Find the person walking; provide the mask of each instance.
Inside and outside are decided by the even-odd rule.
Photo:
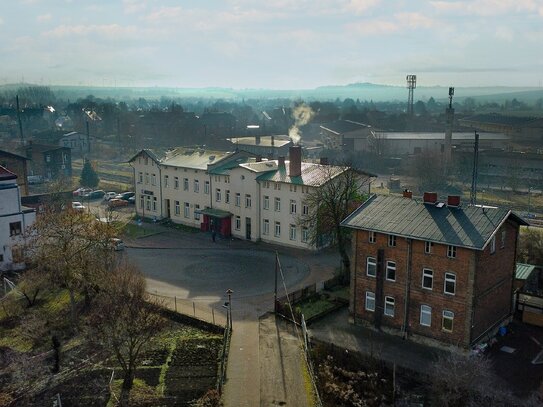
[[[214,227],[212,230],[212,241],[215,242],[216,242],[216,231]]]

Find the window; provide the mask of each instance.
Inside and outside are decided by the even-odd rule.
[[[442,321],[442,327],[443,331],[450,332],[454,331],[453,330],[454,314],[452,311],[444,310],[442,316],[443,314]]]
[[[424,249],[426,254],[430,254],[432,253],[433,243],[428,241],[425,241],[425,249]]]
[[[280,222],[275,222],[275,235],[276,237],[280,237],[281,231],[281,227]]]
[[[269,208],[269,196],[264,196],[263,207],[266,210],[270,209]]]
[[[393,297],[386,296],[385,299],[385,303],[384,314],[387,316],[394,317],[395,305],[395,301]]]
[[[297,210],[297,204],[295,200],[290,200],[290,214],[296,214]]]
[[[230,203],[230,190],[226,190],[225,193],[225,203]]]
[[[189,182],[188,178],[183,178],[183,189],[184,191],[188,191],[189,187]],[[198,181],[195,181],[195,185],[196,183]]]
[[[432,290],[433,288],[433,271],[429,269],[423,269],[422,280],[422,288]]]
[[[164,187],[167,188],[168,186],[169,177],[168,175],[164,175]]]
[[[50,155],[46,155],[45,159],[46,157],[46,161],[48,164],[51,160],[51,156]]]
[[[224,182],[226,183],[230,183],[230,179],[229,176],[225,176],[225,178]]]
[[[368,238],[368,242],[373,244],[374,243],[376,242],[376,233],[374,231],[370,231],[369,234]]]
[[[241,203],[240,193],[236,193],[235,198],[235,206],[239,206],[238,207],[241,205],[240,201]]]
[[[367,260],[367,275],[373,277],[377,276],[376,275],[377,268],[376,263],[376,259],[373,257],[368,257]]]
[[[138,183],[141,183],[139,184],[143,183],[143,174],[144,173],[140,172],[138,174]]]
[[[302,234],[301,241],[305,243],[307,243],[309,239],[309,229],[306,227],[302,227]]]
[[[496,251],[496,237],[495,235],[491,238],[490,245],[490,254],[494,254]]]
[[[153,197],[152,210],[156,212],[157,210],[157,197]]]
[[[200,209],[200,205],[199,204],[195,204],[194,217],[195,220],[200,220],[200,216],[201,216],[199,212],[196,212]]]
[[[20,221],[18,222],[9,223],[10,236],[14,236],[19,235],[22,233],[21,223]]]
[[[308,205],[303,205],[303,215],[309,215],[309,209]]]
[[[179,177],[174,177],[174,187],[175,189],[179,189]]]
[[[392,261],[387,261],[386,270],[386,279],[390,281],[395,281],[396,271],[396,263]]]
[[[276,190],[280,190],[281,188],[281,184],[279,183],[274,183],[274,189]]]
[[[290,240],[296,240],[296,225],[290,224],[289,231],[289,236]]]
[[[503,248],[505,247],[506,237],[506,231],[504,230],[502,230],[501,235],[501,243],[500,247]]]
[[[149,174],[147,173],[145,173],[145,183],[146,185],[149,184]]]
[[[205,194],[209,194],[210,192],[210,181],[205,181],[204,188],[204,192]]]
[[[151,210],[151,203],[150,198],[148,195],[146,198],[146,208],[147,210]]]
[[[140,208],[143,209],[144,209],[144,198],[142,195],[140,198]]]
[[[447,294],[455,295],[456,282],[456,278],[455,274],[451,273],[445,273],[444,292]]]
[[[152,185],[156,185],[156,174],[151,174],[151,183]]]
[[[217,188],[216,191],[216,198],[215,196],[216,202],[220,202],[222,198],[221,197],[221,189]]]
[[[194,186],[193,184],[194,191],[195,193],[199,193],[199,180],[194,180]],[[187,188],[188,190],[188,185]]]
[[[456,258],[456,246],[449,245],[447,249],[447,257],[452,258]]]
[[[185,218],[189,218],[190,216],[190,204],[187,202],[185,202],[184,205],[184,216]]]
[[[296,192],[297,190],[297,186],[295,185],[290,184],[290,191],[292,192]]]
[[[431,307],[427,305],[421,305],[420,320],[420,324],[423,326],[431,326]]]
[[[175,201],[175,215],[179,216],[180,214],[180,203],[179,201]]]
[[[394,235],[389,235],[388,240],[388,246],[391,247],[395,247],[396,245],[396,236]]]
[[[277,198],[277,196],[274,200],[274,210],[277,212],[279,212],[281,207],[280,198]]]
[[[374,312],[375,310],[375,294],[372,292],[368,292],[367,290],[366,294],[365,303],[365,309],[368,311]]]
[[[252,203],[251,196],[250,194],[246,194],[245,197],[245,207],[247,208],[251,208]]]
[[[268,219],[264,219],[263,222],[263,234],[265,235],[269,235],[269,221]]]
[[[241,228],[241,220],[240,216],[236,216],[235,221],[235,230],[238,230],[238,232]]]

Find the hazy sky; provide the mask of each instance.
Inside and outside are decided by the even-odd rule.
[[[467,86],[508,85],[540,86],[543,81],[543,0],[444,0],[430,1],[408,0],[224,0],[220,1],[206,0],[0,0],[0,84],[24,81],[33,83],[114,86],[154,86],[258,88],[310,88],[322,85],[364,82],[404,84],[406,74],[417,74],[419,85]]]

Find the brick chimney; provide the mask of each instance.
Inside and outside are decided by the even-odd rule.
[[[261,140],[260,135],[256,135],[255,138],[255,144],[258,145],[260,144]]]
[[[271,139],[271,145],[274,146],[274,137],[272,134]]]
[[[447,199],[447,206],[452,207],[460,207],[461,203],[461,197],[458,195],[449,195]]]
[[[285,157],[283,156],[279,156],[278,159],[278,169],[281,170],[285,170]]]
[[[407,198],[412,199],[412,191],[408,190],[409,189],[404,189],[403,193],[403,197]]]
[[[438,199],[437,193],[433,192],[424,192],[423,198],[423,202],[426,204],[435,204],[437,201],[437,197]]]
[[[320,164],[323,165],[329,165],[329,162],[328,157],[321,157],[320,160]]]
[[[289,148],[289,176],[294,177],[301,176],[302,172],[301,171],[301,167],[302,155],[301,146],[296,145]]]
[[[261,155],[257,155],[255,161],[258,162],[262,162],[262,157]]]

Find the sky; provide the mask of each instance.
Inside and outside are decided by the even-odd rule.
[[[543,86],[543,0],[231,0],[0,0],[0,84],[22,82],[50,85],[206,87],[273,89],[306,89],[329,85],[341,85],[359,82],[404,85],[406,74],[417,74],[418,86]]]

